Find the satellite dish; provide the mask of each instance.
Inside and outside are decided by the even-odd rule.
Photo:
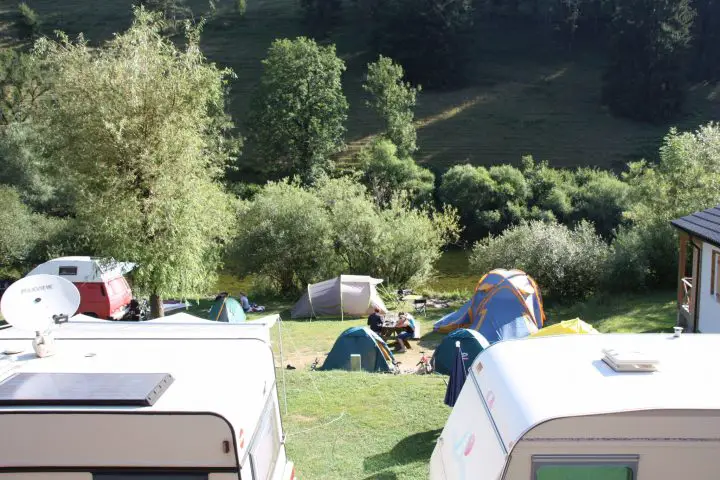
[[[55,322],[63,315],[66,319],[75,314],[80,304],[80,293],[74,284],[67,280],[58,276],[45,274],[40,274],[25,277],[11,284],[0,300],[0,312],[9,324],[20,330],[43,333],[48,331]]]

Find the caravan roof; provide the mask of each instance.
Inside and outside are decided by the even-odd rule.
[[[152,406],[135,406],[99,405],[83,406],[33,405],[0,405],[0,413],[22,413],[43,411],[66,412],[189,413],[220,416],[234,426],[238,457],[243,458],[250,443],[247,435],[255,429],[269,395],[273,394],[275,377],[274,364],[271,348],[267,342],[256,337],[256,328],[237,325],[164,324],[96,323],[65,323],[55,330],[56,355],[39,359],[34,355],[28,337],[12,328],[0,329],[0,352],[26,350],[16,355],[0,355],[0,380],[14,373],[170,373],[175,380]],[[6,464],[6,457],[14,462],[23,456],[21,446],[12,449],[11,441],[0,453],[0,463]],[[193,455],[212,455],[191,436],[183,441],[197,450]],[[47,437],[61,443],[62,432],[48,430]],[[251,364],[251,368],[227,368]],[[57,465],[63,465],[64,460],[58,456]]]
[[[720,363],[720,335],[705,334],[701,335],[683,334],[678,339],[669,334],[600,334],[535,337],[497,342],[481,353],[471,367],[471,374],[464,388],[471,388],[471,384],[480,391],[490,410],[502,441],[508,451],[530,429],[548,420],[566,417],[649,410],[720,410],[720,382],[710,380],[715,366]],[[639,351],[649,359],[660,360],[656,372],[617,373],[603,361],[603,349],[632,352]]]
[[[44,274],[59,275],[74,283],[91,282],[100,282],[120,276],[128,272],[134,268],[136,264],[129,262],[117,262],[105,263],[99,258],[87,256],[67,256],[53,259],[38,265],[26,275]]]

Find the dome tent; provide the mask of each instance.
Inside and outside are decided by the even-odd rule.
[[[367,327],[352,327],[342,332],[337,339],[322,366],[318,370],[328,370],[339,369],[350,370],[350,356],[358,353],[361,357],[361,369],[371,372],[386,372],[395,370],[395,362],[394,357],[388,346],[383,339]]]
[[[461,350],[463,354],[463,361],[467,371],[478,354],[490,346],[489,342],[477,331],[468,329],[459,329],[454,331],[444,338],[433,354],[431,362],[434,371],[441,374],[449,375],[455,360],[456,350],[456,342],[459,341]]]
[[[483,276],[478,283],[473,297],[461,309],[438,320],[434,325],[434,331],[444,333],[463,328],[476,330],[491,344],[504,339],[526,337],[542,328],[545,321],[541,295],[536,283],[530,276],[519,270],[495,269]]]
[[[226,295],[219,295],[215,300],[209,312],[208,317],[212,321],[232,323],[241,323],[246,321],[246,315],[240,303],[235,299]]]
[[[573,334],[597,334],[601,333],[591,325],[576,317],[575,319],[567,320],[545,327],[532,334],[533,337],[539,336]]]
[[[358,316],[369,315],[375,308],[379,308],[382,313],[387,313],[387,309],[376,290],[376,286],[384,281],[364,275],[340,275],[339,277],[313,284],[309,284],[306,291],[291,310],[291,318],[308,318],[322,316],[341,316],[345,315]]]

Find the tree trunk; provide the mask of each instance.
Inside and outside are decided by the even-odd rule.
[[[163,302],[161,296],[156,294],[152,294],[150,298],[150,315],[151,319],[159,318],[164,316]]]

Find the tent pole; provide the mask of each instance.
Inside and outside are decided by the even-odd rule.
[[[279,342],[281,361],[281,365],[280,365],[282,373],[283,391],[284,402],[285,410],[285,415],[288,415],[287,396],[285,376],[284,359],[282,337],[282,329],[281,325],[282,323],[282,319],[278,314],[278,324]]]

